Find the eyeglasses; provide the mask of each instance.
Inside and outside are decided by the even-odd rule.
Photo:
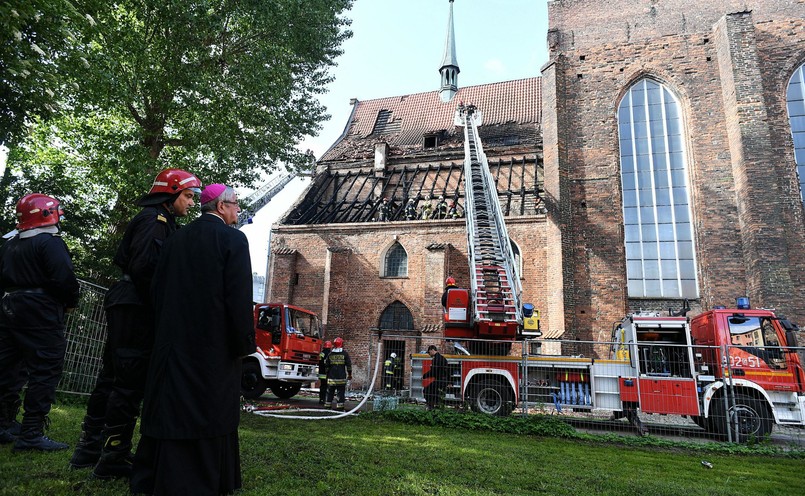
[[[236,201],[230,201],[222,200],[222,204],[223,203],[234,205],[238,205],[240,204]]]

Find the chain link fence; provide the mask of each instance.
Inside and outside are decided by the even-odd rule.
[[[426,352],[428,345],[435,345],[448,362],[449,377],[438,391],[437,408],[465,410],[501,416],[539,414],[557,416],[585,432],[636,435],[650,434],[682,439],[720,440],[738,442],[765,440],[777,444],[805,447],[805,397],[801,394],[803,375],[796,365],[797,353],[801,357],[805,348],[782,347],[734,346],[724,348],[660,343],[611,343],[533,339],[514,342],[508,341],[445,340],[437,337],[384,335],[383,360],[401,349],[409,350],[404,361],[398,388],[375,390],[376,397],[395,396],[394,407],[425,407],[427,389],[433,379],[423,377],[431,369],[432,359]],[[384,408],[393,403],[380,400],[374,403]],[[371,350],[376,348],[377,338],[375,334]]]
[[[81,296],[77,308],[67,316],[65,336],[67,343],[63,373],[56,391],[84,395],[89,395],[94,388],[96,379],[102,367],[102,358],[106,337],[106,322],[103,304],[106,288],[85,281],[79,280]]]

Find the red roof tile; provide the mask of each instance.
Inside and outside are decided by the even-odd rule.
[[[483,114],[483,126],[511,123],[524,124],[539,124],[541,116],[541,77],[523,79],[460,88],[452,101],[447,103],[441,102],[437,91],[369,100],[357,102],[344,138],[335,143],[319,160],[325,161],[343,158],[344,147],[336,146],[346,141],[361,141],[371,136],[380,111],[390,111],[393,126],[387,126],[393,133],[385,132],[382,139],[392,147],[404,147],[421,143],[424,134],[445,131],[454,135],[454,113],[459,102],[475,105]]]

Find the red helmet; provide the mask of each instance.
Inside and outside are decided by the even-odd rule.
[[[324,347],[325,348],[331,348],[333,347],[333,343],[329,340],[325,342]]]
[[[153,184],[148,194],[151,195],[161,193],[174,194],[186,189],[191,189],[200,194],[200,189],[202,185],[201,181],[194,175],[181,169],[165,169],[158,174],[154,180]]]
[[[343,344],[343,339],[340,337],[338,337],[334,339],[333,343],[336,348],[341,348]]]
[[[37,193],[33,193],[25,196],[19,200],[16,206],[16,214],[18,222],[16,227],[18,231],[23,231],[35,228],[56,225],[64,213],[60,206],[59,201],[49,196]]]
[[[448,286],[454,286],[456,285],[456,281],[455,280],[452,276],[448,276],[445,282],[445,285]]]

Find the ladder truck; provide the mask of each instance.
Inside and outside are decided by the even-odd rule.
[[[604,358],[557,356],[528,353],[539,346],[526,346],[526,339],[540,337],[538,314],[529,303],[520,306],[521,288],[514,270],[514,258],[492,178],[477,130],[483,116],[473,105],[459,106],[454,123],[465,127],[465,205],[471,289],[448,288],[444,313],[444,339],[454,342],[456,353],[444,355],[451,369],[451,379],[444,396],[445,403],[470,406],[475,411],[495,415],[508,415],[518,403],[525,408],[610,412],[613,419],[626,418],[641,433],[646,432],[637,413],[687,416],[698,426],[718,436],[741,442],[769,435],[774,425],[805,427],[805,371],[797,349],[798,327],[770,310],[750,308],[748,298],[739,298],[734,309],[716,308],[689,319],[683,312],[670,315],[628,315],[613,328],[610,354]],[[422,400],[428,379],[422,379],[432,365],[429,354],[412,354],[411,390],[413,399]],[[512,342],[523,339],[522,356],[509,356]]]
[[[477,129],[482,123],[482,113],[473,105],[460,104],[456,112],[454,123],[464,128],[465,216],[470,273],[470,288],[447,288],[444,312],[444,336],[449,339],[488,339],[513,341],[518,338],[540,336],[538,312],[535,316],[532,304],[521,305],[521,285],[515,270],[515,260],[494,183]],[[510,345],[496,348],[492,353],[507,354]],[[469,345],[475,347],[476,341],[468,341]]]

